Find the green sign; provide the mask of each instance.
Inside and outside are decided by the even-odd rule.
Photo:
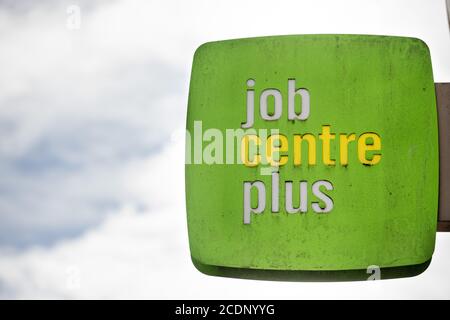
[[[269,37],[213,42],[202,45],[195,53],[190,86],[187,126],[186,155],[186,199],[191,255],[195,265],[206,273],[221,273],[217,270],[245,270],[245,274],[260,270],[287,271],[326,271],[365,270],[370,266],[385,268],[419,265],[429,262],[434,250],[438,204],[438,140],[436,102],[429,50],[424,42],[415,38],[345,35],[305,35]]]

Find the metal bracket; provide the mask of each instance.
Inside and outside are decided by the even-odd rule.
[[[438,114],[439,138],[439,159],[440,163],[439,174],[439,198],[438,231],[449,232],[450,230],[450,83],[435,83]]]

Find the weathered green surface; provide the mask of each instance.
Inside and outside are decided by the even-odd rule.
[[[195,53],[190,88],[187,128],[192,132],[194,120],[203,120],[203,130],[210,128],[238,128],[246,118],[246,80],[255,79],[256,97],[265,88],[277,88],[287,97],[287,79],[295,78],[298,86],[308,88],[311,98],[311,113],[307,121],[288,121],[286,103],[280,120],[271,122],[262,120],[256,107],[254,128],[276,128],[289,139],[289,157],[292,149],[292,133],[321,133],[321,125],[330,125],[333,134],[375,132],[382,138],[382,162],[373,166],[363,166],[357,159],[356,143],[349,146],[349,166],[326,166],[320,162],[321,152],[318,141],[317,165],[294,167],[290,163],[280,168],[280,182],[294,180],[294,195],[300,191],[296,181],[324,179],[333,182],[334,190],[329,192],[334,202],[334,209],[325,215],[311,212],[288,215],[284,210],[284,188],[280,188],[280,212],[276,214],[270,212],[270,176],[260,176],[260,167],[249,168],[241,164],[228,165],[186,164],[186,199],[191,256],[204,265],[279,270],[331,270],[364,269],[371,265],[390,267],[423,263],[431,258],[434,249],[438,198],[438,151],[437,120],[433,79],[428,47],[419,39],[394,37],[334,35],[272,37],[213,42],[201,46]],[[243,225],[243,181],[264,180],[267,190],[267,205],[264,214],[252,215],[251,225]],[[339,157],[339,144],[334,142],[330,153],[335,159]],[[309,186],[308,198],[314,199]]]

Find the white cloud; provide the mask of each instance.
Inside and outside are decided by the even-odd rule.
[[[136,205],[153,201],[146,199],[142,200],[123,187],[122,180],[129,167],[143,161],[150,154],[158,152],[175,127],[182,126],[185,118],[187,71],[180,69],[176,61],[169,61],[164,56],[152,52],[151,48],[159,46],[141,39],[132,43],[127,39],[136,39],[134,28],[124,33],[120,26],[127,26],[119,17],[123,3],[112,3],[87,11],[82,10],[82,28],[78,31],[68,30],[65,25],[66,14],[64,6],[34,8],[24,16],[0,11],[6,20],[1,34],[0,67],[3,71],[0,77],[0,131],[3,137],[0,143],[2,179],[0,189],[7,191],[0,195],[0,243],[10,245],[48,244],[65,237],[77,235],[85,229],[100,222],[108,212],[133,199]],[[131,20],[124,8],[125,21]],[[158,30],[147,33],[150,39]],[[157,201],[158,195],[151,198]]]

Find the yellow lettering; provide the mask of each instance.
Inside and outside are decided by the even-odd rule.
[[[367,151],[381,151],[381,139],[377,134],[373,133],[364,133],[359,137],[358,142],[358,154],[359,160],[362,164],[369,165],[374,165],[380,162],[381,158],[381,153],[374,153],[371,159],[367,159]],[[368,143],[366,139],[372,139],[372,143]]]
[[[331,133],[330,132],[330,127],[329,125],[325,125],[323,126],[322,127],[322,132],[323,133],[319,134],[319,137],[322,141],[322,153],[323,163],[326,165],[335,165],[335,160],[331,159],[330,150],[330,141],[335,139],[335,134]]]
[[[348,164],[348,143],[356,140],[356,135],[354,134],[350,134],[348,135],[344,134],[340,134],[340,164],[344,166],[347,166]]]
[[[242,138],[241,145],[241,160],[244,165],[248,167],[252,167],[256,166],[260,163],[261,157],[257,152],[254,152],[253,153],[253,158],[254,159],[250,160],[250,150],[249,150],[251,146],[250,142],[253,142],[252,149],[254,151],[255,151],[260,144],[260,140],[259,136],[255,135],[246,135]]]
[[[303,135],[294,135],[294,165],[301,165],[301,154],[302,148],[301,150],[302,141],[306,140],[308,144],[308,164],[311,165],[315,165],[316,163],[316,140],[314,135],[310,134],[305,134]]]
[[[280,152],[284,152],[288,151],[288,141],[286,136],[277,134],[268,137],[266,145],[266,152],[267,160],[271,166],[282,166],[286,164],[288,160],[288,156],[284,155],[280,155]],[[279,142],[278,146],[275,146],[275,141]],[[276,153],[274,157],[274,152]]]

